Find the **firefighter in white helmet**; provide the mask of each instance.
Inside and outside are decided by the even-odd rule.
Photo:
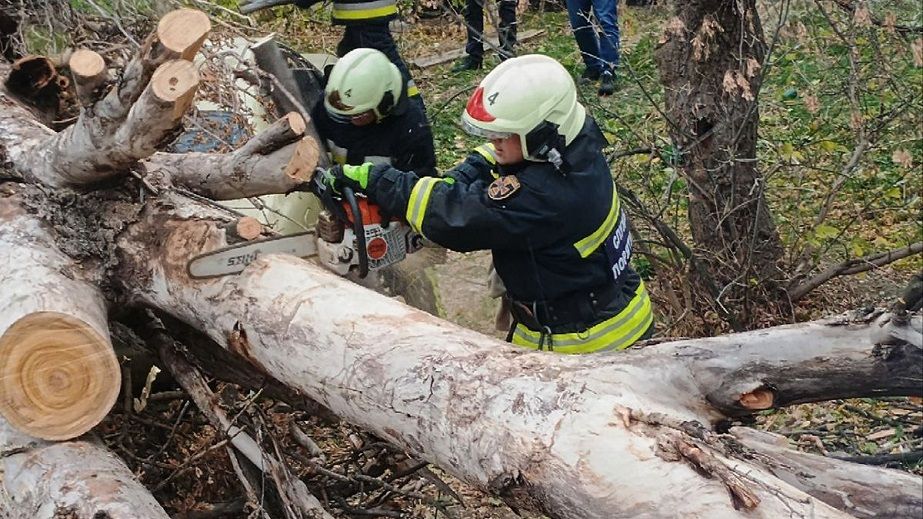
[[[623,211],[602,148],[607,144],[597,125],[577,99],[571,75],[553,59],[539,54],[506,60],[488,74],[473,93],[461,118],[466,131],[490,140],[445,176],[425,178],[387,166],[364,165],[330,170],[327,180],[335,187],[347,185],[366,192],[370,199],[392,214],[403,214],[413,227],[434,242],[459,252],[490,248],[497,273],[505,284],[514,319],[508,338],[519,346],[562,353],[585,353],[622,349],[651,334],[653,326],[651,303],[642,280],[629,263],[632,247],[627,218]]]
[[[357,165],[369,162],[376,164],[389,164],[402,171],[412,171],[420,177],[435,174],[436,162],[431,129],[421,105],[408,100],[405,83],[397,67],[381,52],[373,49],[361,48],[349,52],[338,61],[329,72],[322,102],[317,103],[312,114],[317,131],[326,141],[335,163]]]

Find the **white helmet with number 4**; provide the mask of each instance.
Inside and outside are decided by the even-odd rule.
[[[328,113],[335,118],[353,121],[366,115],[370,120],[379,120],[386,116],[399,100],[403,85],[401,73],[395,65],[380,51],[368,48],[359,48],[351,51],[338,60],[332,69],[326,84],[324,104]]]
[[[481,82],[470,98],[462,115],[462,124],[466,131],[474,135],[489,139],[505,138],[514,134],[520,137],[524,157],[530,160],[551,162],[560,168],[561,156],[565,147],[570,144],[583,128],[586,115],[585,108],[577,101],[576,88],[572,77],[560,63],[547,56],[536,54],[507,59],[491,71]]]

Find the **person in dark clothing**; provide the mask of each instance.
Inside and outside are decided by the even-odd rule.
[[[405,171],[412,171],[421,177],[436,174],[436,160],[431,129],[424,112],[419,105],[408,100],[406,87],[397,68],[382,52],[373,49],[361,48],[347,53],[332,68],[326,82],[324,99],[313,108],[312,117],[318,132],[326,141],[333,160],[339,164],[388,164]]]
[[[569,18],[575,38],[585,64],[585,69],[581,76],[581,81],[587,82],[599,80],[598,94],[605,97],[615,92],[615,76],[620,62],[620,37],[617,10],[619,0],[566,0]],[[593,18],[599,26],[600,34],[597,33]]]
[[[418,103],[424,110],[423,101],[406,64],[400,55],[390,30],[389,22],[397,17],[396,0],[337,0],[333,2],[332,21],[334,25],[341,25],[345,27],[343,35],[337,47],[337,56],[341,57],[358,48],[371,48],[382,52],[398,68],[405,82],[408,97]],[[261,9],[277,5],[294,4],[300,8],[308,9],[322,0],[243,0],[239,9],[245,14]]]
[[[454,72],[479,69],[483,66],[484,42],[484,0],[466,0],[466,7],[464,13],[467,35],[467,42],[465,48],[466,56],[453,67]],[[498,32],[500,59],[504,60],[514,56],[517,32],[516,12],[517,0],[498,0],[499,23]]]
[[[486,76],[470,98],[461,120],[468,132],[491,140],[444,176],[425,178],[387,166],[365,165],[330,169],[325,179],[335,190],[346,184],[363,192],[389,214],[404,214],[410,225],[433,242],[457,251],[491,249],[496,270],[506,287],[514,319],[508,339],[515,344],[534,349],[546,349],[562,353],[584,353],[623,349],[652,333],[653,319],[650,299],[640,277],[629,264],[633,241],[602,148],[607,144],[599,128],[577,100],[574,81],[560,64],[547,56],[531,55],[507,60]]]

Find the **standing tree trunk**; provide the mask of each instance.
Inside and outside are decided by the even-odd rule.
[[[744,328],[755,319],[754,305],[781,300],[778,263],[782,255],[782,245],[765,201],[763,180],[756,161],[756,148],[759,114],[756,100],[762,81],[761,70],[766,48],[755,0],[690,0],[676,3],[676,16],[668,21],[657,56],[662,82],[665,88],[666,113],[670,120],[671,139],[681,152],[680,170],[688,184],[689,195],[688,213],[697,256],[704,260],[708,273],[699,277],[714,301],[717,313],[735,328]]]

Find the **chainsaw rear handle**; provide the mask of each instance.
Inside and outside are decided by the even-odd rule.
[[[239,11],[243,14],[249,14],[256,11],[281,5],[292,4],[295,0],[242,0],[239,6]]]
[[[360,279],[365,278],[368,274],[369,270],[368,259],[368,254],[365,233],[364,224],[358,202],[353,189],[347,186],[342,186],[342,190],[344,198],[349,205],[353,217],[352,220],[353,231],[355,235],[359,266],[359,271],[358,275]]]

